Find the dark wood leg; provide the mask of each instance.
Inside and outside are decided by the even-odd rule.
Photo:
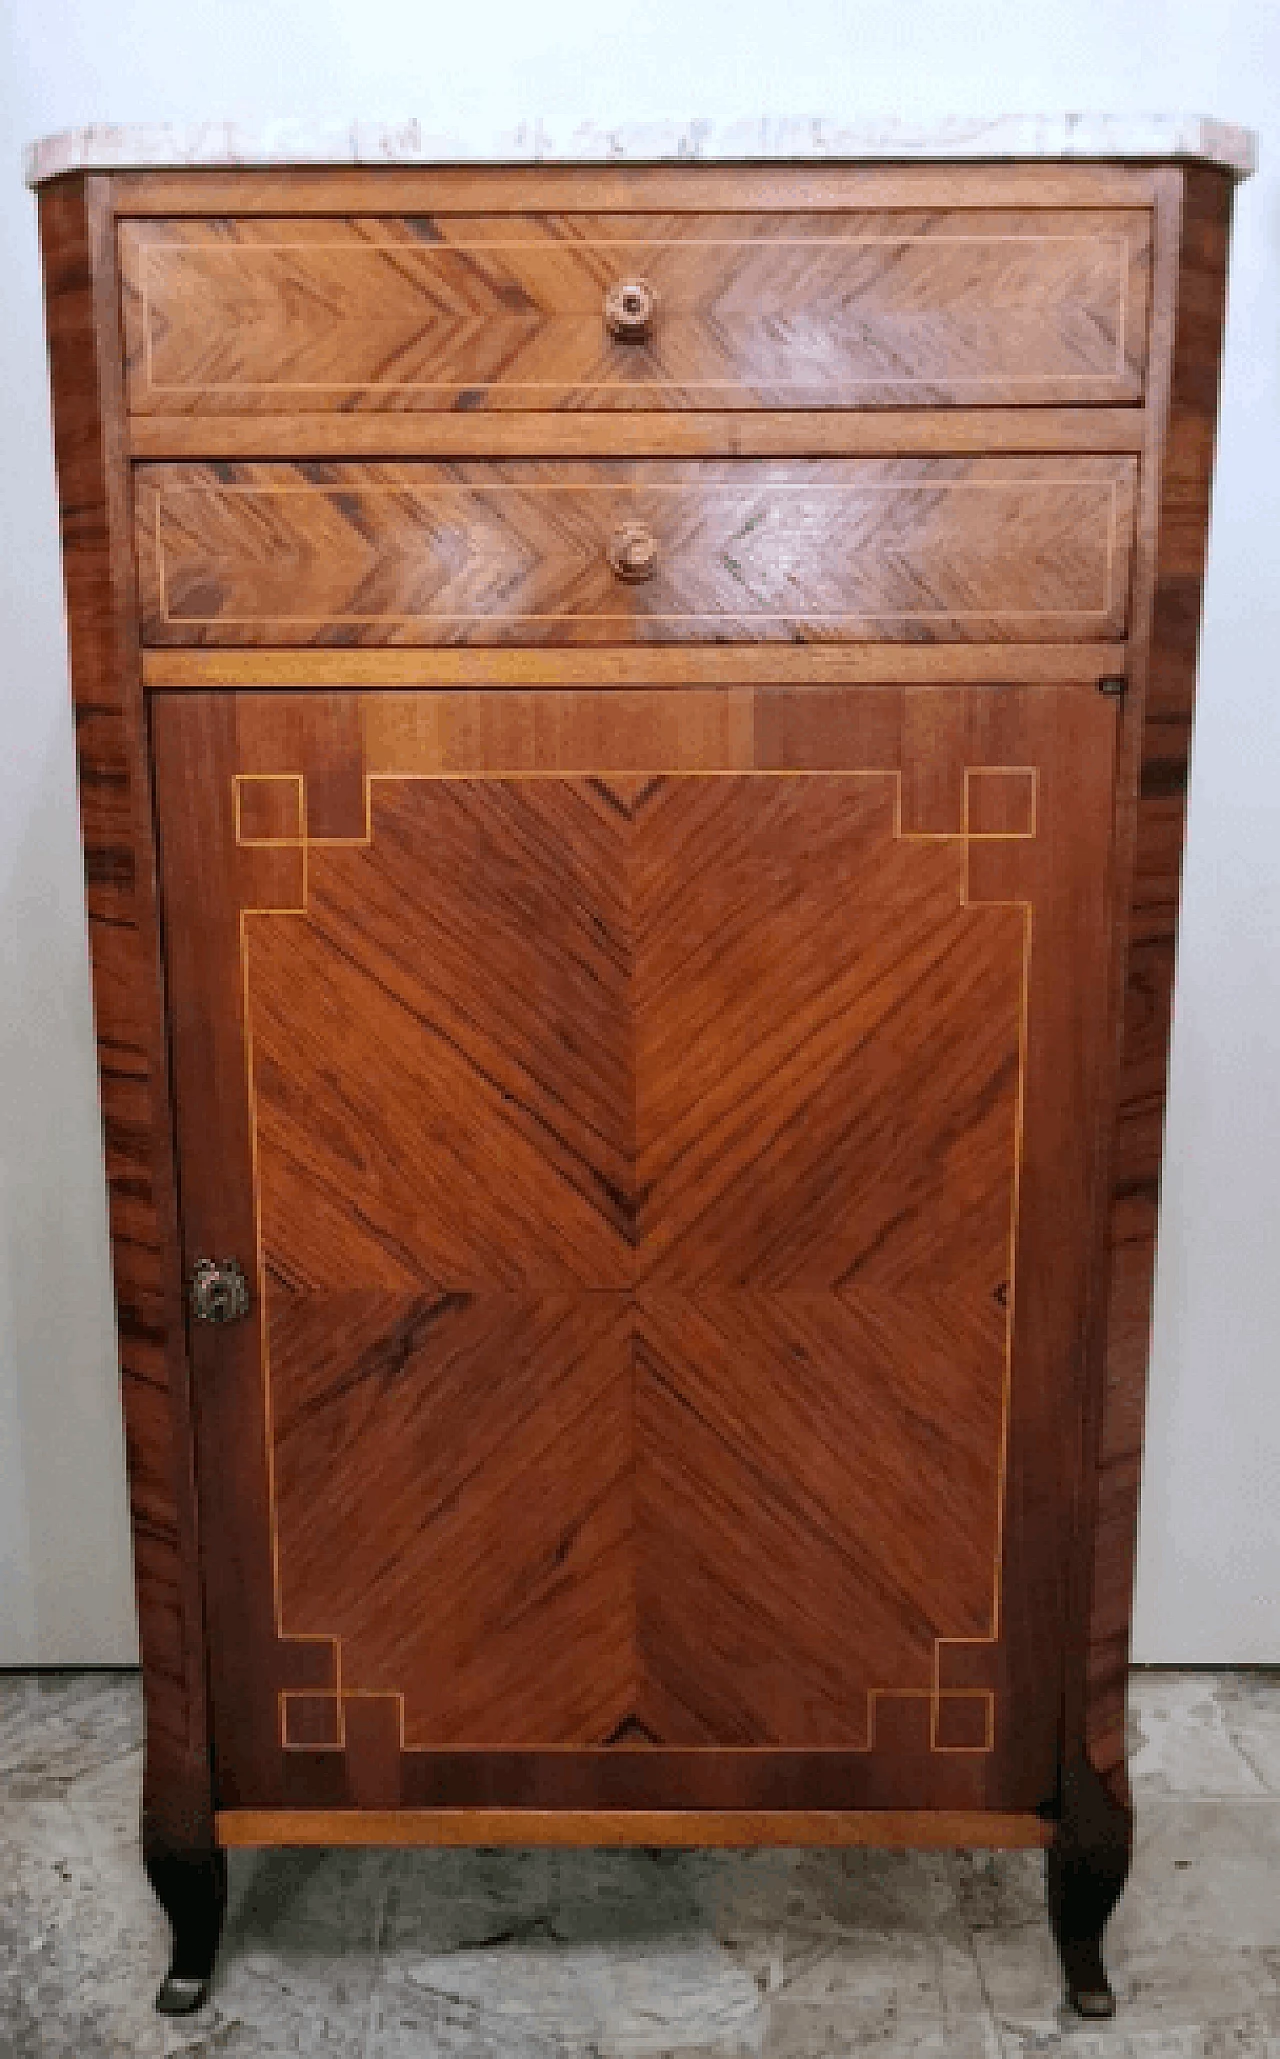
[[[1132,1849],[1132,1811],[1114,1798],[1087,1760],[1081,1757],[1063,1773],[1057,1834],[1046,1854],[1046,1881],[1049,1918],[1059,1952],[1071,2006],[1084,2018],[1112,2017],[1116,2004],[1101,1957],[1102,1932],[1122,1893],[1130,1868]]]
[[[156,2008],[165,2015],[185,2015],[200,2007],[207,1997],[225,1911],[227,1870],[225,1853],[213,1844],[182,1847],[144,1835],[144,1864],[153,1889],[172,1925],[173,1945],[171,1965],[157,1995]]]

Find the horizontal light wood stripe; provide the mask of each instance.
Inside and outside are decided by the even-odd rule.
[[[946,208],[1013,205],[1046,208],[1081,206],[1129,207],[1153,204],[1158,174],[1149,168],[1113,163],[826,165],[784,163],[729,166],[687,163],[676,165],[448,166],[412,168],[299,167],[277,170],[140,171],[110,176],[111,197],[118,216],[226,214],[529,211],[573,206],[601,212],[656,208],[674,212],[714,209],[781,210],[850,206]]]
[[[856,1846],[903,1849],[943,1849],[956,1847],[1037,1848],[1051,1844],[1054,1827],[1032,1813],[897,1811],[669,1811],[490,1809],[219,1811],[215,1821],[216,1841],[225,1847],[325,1846],[721,1846]]]
[[[154,649],[142,652],[143,684],[150,690],[370,687],[427,688],[537,686],[596,689],[698,685],[883,685],[1084,683],[1125,673],[1128,647],[1122,642],[1092,644],[823,646],[767,648],[713,646],[579,649],[465,649],[379,648],[355,650],[263,647],[251,650],[195,648]]]
[[[129,431],[132,455],[138,460],[300,457],[531,456],[806,456],[1016,453],[1047,455],[1083,452],[1122,454],[1141,449],[1145,420],[1141,408],[1023,407],[923,410],[775,411],[744,415],[694,412],[664,416],[616,414],[604,420],[589,415],[517,414],[502,416],[374,414],[134,417]]]

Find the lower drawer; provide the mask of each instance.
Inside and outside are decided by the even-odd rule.
[[[1131,457],[668,462],[161,464],[138,467],[136,500],[144,641],[155,644],[617,644],[701,640],[1049,640],[1116,638],[1126,629],[1136,466]]]

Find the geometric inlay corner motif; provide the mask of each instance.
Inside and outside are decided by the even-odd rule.
[[[982,1690],[943,1694],[935,1699],[933,1706],[932,1749],[940,1753],[989,1753],[994,1747],[994,1693]]]

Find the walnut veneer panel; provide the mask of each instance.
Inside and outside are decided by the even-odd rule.
[[[207,1403],[211,1619],[223,1806],[410,1800],[636,1806],[740,1804],[1030,1806],[1052,1776],[1059,1708],[1062,1549],[1071,1496],[1057,1425],[1082,1305],[1090,1152],[1082,1101],[1106,1045],[1085,1004],[1106,954],[1104,866],[1115,708],[1084,687],[740,693],[162,696],[155,707],[167,898],[176,908],[200,879],[202,925],[175,932],[171,957],[185,1198],[200,1247],[256,1249],[262,1330],[225,1333]],[[202,1115],[211,1099],[223,1112],[215,1154]]]
[[[433,215],[326,220],[254,217],[126,222],[121,229],[130,407],[139,412],[296,411],[326,409],[654,409],[1136,401],[1145,375],[1150,216],[1144,211],[954,211],[684,215],[567,214]],[[604,324],[604,297],[614,281],[641,276],[658,296],[651,332],[639,341],[616,340]]]
[[[137,468],[138,559],[145,639],[150,643],[553,644],[782,639],[1042,640],[1115,637],[1125,628],[1136,464],[1130,457],[684,462],[149,465]],[[657,570],[641,584],[618,578],[609,561],[610,540],[633,524],[657,538]]]

